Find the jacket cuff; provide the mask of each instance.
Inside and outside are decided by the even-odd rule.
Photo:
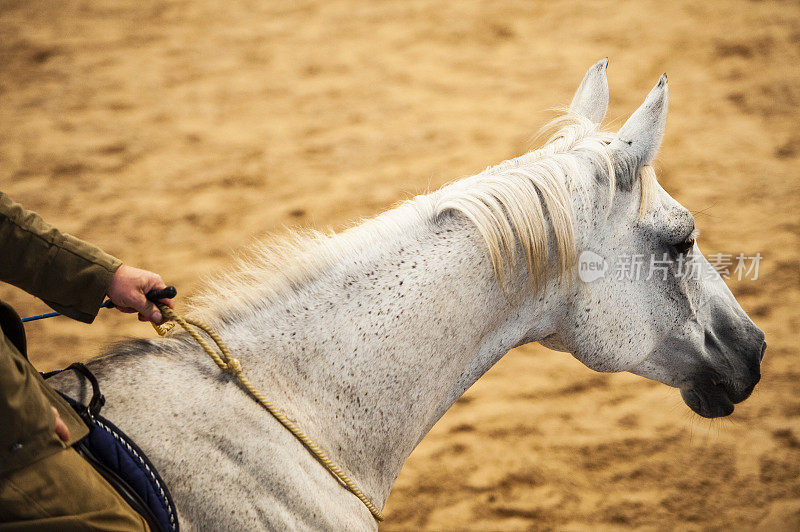
[[[93,322],[102,304],[110,286],[114,274],[122,263],[120,260],[91,245],[65,234],[64,239],[55,249],[55,253],[46,270],[60,272],[62,275],[43,275],[40,280],[39,293],[45,303],[55,310],[69,317],[85,323]],[[69,280],[68,284],[64,283],[65,277]]]

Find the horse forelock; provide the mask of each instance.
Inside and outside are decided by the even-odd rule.
[[[447,212],[459,212],[474,225],[486,244],[496,277],[502,286],[511,273],[521,250],[534,290],[543,286],[548,264],[548,223],[552,229],[557,256],[559,280],[567,277],[577,261],[574,228],[573,191],[585,198],[598,180],[605,180],[609,189],[609,204],[618,185],[608,145],[615,136],[584,117],[565,112],[546,125],[542,130],[554,132],[542,147],[518,157],[487,168],[479,174],[450,183],[432,193],[415,197],[376,217],[358,224],[338,234],[307,230],[293,230],[288,235],[257,241],[239,254],[232,268],[205,280],[205,287],[189,301],[191,314],[207,319],[225,319],[235,314],[250,313],[291,296],[295,289],[320,276],[348,257],[356,259],[367,249],[380,249],[397,230],[427,223],[434,224]],[[644,215],[651,196],[655,175],[651,167],[645,166],[639,173],[641,188],[640,216]],[[587,159],[594,164],[580,164]]]

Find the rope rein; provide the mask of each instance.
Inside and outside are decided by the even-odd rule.
[[[311,452],[325,467],[334,476],[367,507],[377,521],[383,521],[384,517],[380,510],[369,500],[349,476],[335,463],[328,457],[326,453],[295,424],[290,420],[253,385],[244,373],[240,362],[234,358],[221,338],[206,324],[199,321],[177,315],[173,310],[161,303],[156,303],[164,318],[174,323],[160,326],[152,324],[158,335],[163,336],[177,323],[193,338],[212,359],[221,370],[235,377],[259,403]],[[189,326],[193,326],[205,332],[214,342],[219,349],[219,355],[195,329]]]

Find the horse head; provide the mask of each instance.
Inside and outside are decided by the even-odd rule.
[[[605,59],[590,68],[569,107],[577,122],[593,123],[607,148],[603,157],[583,157],[584,171],[595,178],[573,186],[574,241],[579,255],[576,274],[582,281],[573,284],[557,333],[543,341],[544,345],[568,351],[590,368],[601,371],[627,371],[679,388],[685,404],[705,418],[731,415],[735,404],[748,398],[760,378],[760,365],[766,346],[763,333],[744,312],[717,271],[707,261],[696,242],[698,233],[693,215],[660,186],[651,165],[660,148],[666,122],[668,103],[668,82],[664,74],[642,104],[615,134],[598,130],[609,103]]]

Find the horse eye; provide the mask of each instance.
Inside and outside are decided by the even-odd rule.
[[[686,255],[691,251],[693,247],[695,242],[694,238],[690,238],[680,243],[674,245],[675,250],[681,255]]]

